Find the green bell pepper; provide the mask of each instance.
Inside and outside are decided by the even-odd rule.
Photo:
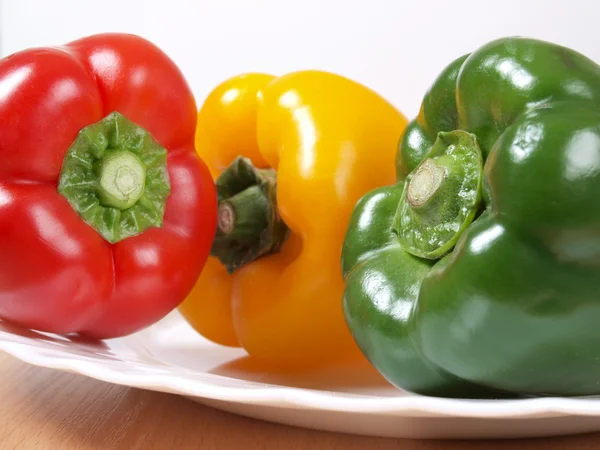
[[[390,382],[400,388],[422,394],[455,397],[482,397],[512,395],[587,395],[600,393],[600,290],[600,67],[583,55],[562,46],[527,38],[502,38],[452,62],[435,81],[424,97],[418,117],[409,124],[401,138],[397,159],[397,183],[368,193],[356,206],[346,234],[341,260],[346,283],[343,305],[347,324],[364,355]]]

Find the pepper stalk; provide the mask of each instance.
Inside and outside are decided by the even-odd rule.
[[[66,152],[58,184],[58,191],[87,224],[94,228],[107,242],[114,243],[139,234],[151,227],[161,227],[168,197],[170,193],[170,183],[167,167],[167,151],[144,129],[117,112],[113,112],[98,122],[81,129],[73,143]]]
[[[227,167],[215,181],[219,203],[218,216],[218,229],[210,255],[217,257],[230,273],[261,257],[278,252],[289,235],[289,229],[279,215],[277,207],[276,188],[276,172],[272,169],[259,169],[254,167],[250,159],[239,156]]]
[[[452,249],[468,225],[473,221],[482,201],[483,157],[475,135],[459,130],[449,132],[440,132],[433,146],[419,166],[410,173],[405,182],[403,194],[399,203],[394,226],[400,243],[406,251],[416,256],[429,259],[440,258]]]

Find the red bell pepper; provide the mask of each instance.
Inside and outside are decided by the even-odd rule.
[[[101,34],[77,40],[61,47],[28,49],[0,60],[0,318],[29,328],[56,333],[77,333],[96,338],[109,338],[128,334],[152,324],[174,309],[190,292],[208,256],[216,228],[216,191],[209,171],[195,153],[194,138],[197,111],[194,97],[180,70],[158,47],[137,36],[122,34]]]

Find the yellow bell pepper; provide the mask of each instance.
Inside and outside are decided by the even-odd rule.
[[[272,205],[248,222],[263,221],[266,212],[275,212],[269,219],[282,221],[287,232],[282,234],[280,229],[272,249],[244,255],[237,263],[224,264],[214,256],[210,258],[190,295],[180,307],[180,312],[201,335],[217,343],[229,346],[242,346],[255,359],[277,366],[305,367],[363,358],[345,325],[342,307],[343,281],[340,266],[341,247],[353,207],[361,196],[376,187],[395,182],[395,157],[398,141],[407,123],[405,116],[372,90],[342,76],[322,71],[299,71],[279,77],[256,73],[240,75],[224,82],[210,93],[199,112],[196,139],[196,150],[209,167],[218,187],[228,171],[238,163],[234,176],[245,169],[238,164],[251,162],[263,181],[276,173],[276,183],[270,197],[265,187],[258,203],[239,199],[239,213],[269,199]],[[219,222],[221,238],[231,231],[232,211],[226,211],[221,197]],[[225,245],[226,250],[239,249],[239,243]]]

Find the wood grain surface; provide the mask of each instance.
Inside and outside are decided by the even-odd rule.
[[[0,449],[58,449],[62,450],[81,449],[241,449],[245,450],[266,449],[318,450],[322,449],[351,450],[360,449],[447,450],[476,449],[517,449],[590,450],[600,448],[600,433],[557,438],[510,441],[426,441],[372,438],[315,431],[262,422],[222,412],[176,396],[108,384],[77,375],[30,366],[0,352]]]

